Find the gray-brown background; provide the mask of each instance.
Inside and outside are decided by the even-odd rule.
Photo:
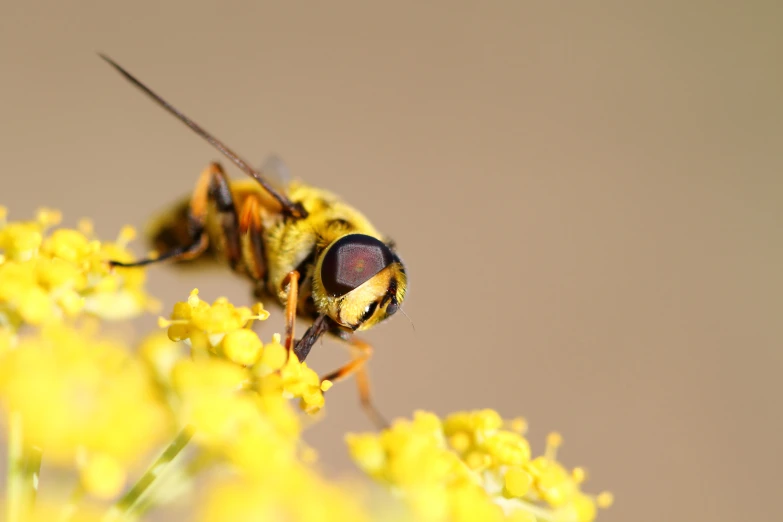
[[[96,218],[98,232],[109,237],[124,223],[138,224],[192,187],[199,170],[218,154],[125,83],[93,54],[105,51],[255,163],[274,151],[283,157],[294,175],[335,191],[367,211],[381,229],[396,238],[410,271],[411,289],[405,308],[416,329],[402,316],[365,336],[378,347],[371,366],[378,405],[390,416],[408,415],[419,407],[443,413],[462,408],[497,407],[506,416],[526,415],[537,450],[550,428],[564,433],[563,460],[590,469],[589,490],[613,489],[618,500],[603,520],[773,520],[782,481],[780,456],[783,281],[781,147],[783,135],[783,17],[774,2],[580,2],[539,5],[522,2],[311,3],[308,7],[251,2],[71,2],[34,6],[4,0],[0,5],[0,112],[1,202],[22,218],[41,204],[62,208],[70,224],[83,215]],[[330,391],[327,419],[309,434],[331,471],[349,470],[340,433],[369,427],[356,402],[352,383]],[[168,306],[197,285],[205,296],[250,301],[246,285],[220,271],[183,273],[162,267],[149,271],[153,286]],[[313,352],[312,365],[325,371],[346,358],[336,344],[327,341]]]

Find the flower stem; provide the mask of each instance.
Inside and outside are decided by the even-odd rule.
[[[185,447],[191,439],[194,433],[194,429],[190,426],[185,426],[164,451],[147,470],[131,489],[109,510],[104,520],[108,521],[121,519],[127,516],[131,512],[142,497],[151,490],[157,480],[169,465]]]
[[[31,507],[35,502],[38,491],[41,464],[42,460],[42,449],[32,446],[28,446],[24,448],[24,458],[26,465],[24,471],[24,483],[30,485],[30,489],[26,500]]]
[[[214,454],[206,452],[200,452],[183,467],[179,473],[170,473],[175,471],[171,469],[159,476],[159,481],[158,489],[164,489],[169,494],[183,491],[188,485],[192,483],[197,474],[217,462],[217,458]],[[144,498],[139,500],[132,509],[132,514],[135,519],[140,519],[161,500],[148,495]]]
[[[23,507],[25,503],[25,499],[24,468],[25,470],[23,437],[22,424],[22,418],[20,412],[11,412],[9,418],[8,455],[7,484],[7,520],[10,522],[18,522],[23,519]]]

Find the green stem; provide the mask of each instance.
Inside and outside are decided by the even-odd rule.
[[[39,483],[40,471],[42,460],[42,449],[32,446],[28,446],[24,448],[25,461],[26,465],[24,471],[24,483],[28,484],[32,487],[28,492],[29,497],[26,499],[30,506],[34,505],[38,491]]]
[[[128,515],[143,496],[151,490],[156,481],[192,438],[194,431],[191,426],[185,426],[164,451],[147,470],[131,489],[110,509],[105,518],[106,521],[122,519]]]
[[[24,471],[25,469],[23,435],[22,426],[22,418],[20,412],[11,412],[9,419],[8,454],[7,485],[8,490],[7,497],[7,518],[8,522],[19,522],[23,517],[23,511],[25,503]]]
[[[187,463],[179,474],[172,476],[168,473],[162,474],[159,479],[160,483],[159,487],[171,489],[183,487],[183,483],[192,482],[200,472],[215,464],[218,459],[214,454],[202,451],[197,453],[194,458]],[[151,509],[155,507],[155,499],[147,495],[146,498],[141,499],[131,510],[133,517],[137,519],[141,518]]]

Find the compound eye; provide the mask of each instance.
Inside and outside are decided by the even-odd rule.
[[[328,248],[321,266],[321,279],[325,290],[332,297],[342,296],[358,287],[393,262],[393,255],[389,248],[381,241],[373,237],[361,234],[350,234],[339,239]]]

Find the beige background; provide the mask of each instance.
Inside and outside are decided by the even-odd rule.
[[[607,521],[771,520],[780,516],[781,456],[783,205],[783,39],[781,9],[772,2],[615,2],[531,3],[525,2],[324,2],[303,7],[259,3],[51,2],[40,7],[4,0],[0,4],[0,115],[1,199],[17,217],[28,216],[39,203],[62,208],[71,224],[80,216],[95,217],[99,233],[112,236],[123,223],[138,224],[192,187],[199,170],[218,154],[126,84],[93,53],[105,51],[255,163],[274,151],[284,157],[294,175],[336,191],[368,212],[377,225],[396,239],[411,274],[411,292],[404,308],[415,323],[415,332],[403,316],[365,336],[378,347],[372,366],[377,403],[388,416],[408,415],[418,407],[443,413],[462,408],[497,407],[507,416],[526,415],[537,450],[550,428],[564,433],[563,460],[589,468],[591,490],[612,489],[617,505],[600,518]],[[331,471],[350,470],[340,433],[368,428],[349,383],[330,392],[327,420],[309,434]],[[247,285],[222,272],[182,273],[168,267],[149,271],[153,286],[168,305],[197,285],[208,298],[222,294],[248,303]],[[346,358],[333,342],[314,349],[312,365],[325,371]]]

